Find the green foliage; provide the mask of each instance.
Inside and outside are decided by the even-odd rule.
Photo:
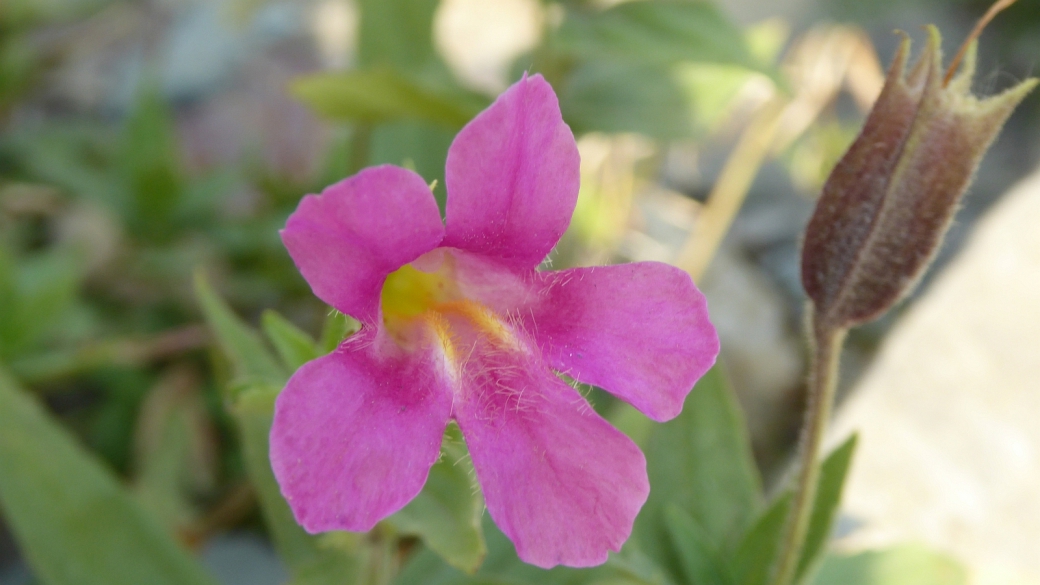
[[[0,370],[0,504],[25,556],[43,583],[50,585],[136,585],[141,583],[179,585],[215,583],[161,527],[157,521],[146,513],[103,465],[81,447],[4,373]]]
[[[483,499],[474,483],[474,470],[457,424],[452,423],[447,428],[443,442],[441,458],[431,469],[427,482],[421,493],[402,510],[389,518],[388,522],[402,533],[421,537],[428,547],[442,557],[451,565],[469,573],[476,571],[487,553],[482,530]]]
[[[721,370],[717,365],[704,376],[690,394],[680,415],[671,421],[655,426],[644,449],[652,492],[636,523],[635,532],[642,548],[677,578],[682,574],[681,563],[672,550],[664,514],[670,505],[677,507],[694,520],[722,557],[729,558],[743,533],[753,522],[764,501],[760,481],[752,458],[745,424]]]
[[[439,0],[360,0],[359,5],[361,13],[361,22],[359,40],[359,58],[363,66],[390,66],[401,70],[417,72],[441,67],[437,53],[433,50],[432,23]]]
[[[393,585],[514,585],[527,584],[550,585],[588,585],[599,584],[622,585],[666,585],[668,581],[662,572],[647,558],[631,547],[626,547],[620,554],[614,555],[603,565],[587,569],[574,569],[563,567],[545,570],[524,563],[517,558],[512,544],[491,521],[486,515],[483,528],[487,539],[487,557],[475,575],[468,575],[444,563],[439,556],[427,549],[415,553],[394,581]]]
[[[664,521],[671,539],[672,549],[679,560],[682,571],[682,582],[687,583],[711,585],[728,585],[734,582],[729,569],[720,556],[716,545],[693,518],[678,506],[668,506],[665,511]]]
[[[916,545],[905,545],[889,549],[866,552],[853,555],[830,555],[825,560],[811,585],[967,585],[969,581],[966,570],[951,558]]]
[[[290,371],[294,371],[306,362],[314,359],[321,355],[320,351],[312,337],[275,311],[269,309],[264,311],[261,321],[263,332],[272,343],[281,359]]]
[[[742,539],[733,557],[734,582],[740,585],[764,585],[768,582],[790,509],[790,494],[785,494],[778,498],[761,514]]]
[[[803,578],[823,554],[838,512],[842,491],[857,441],[857,435],[854,434],[828,456],[822,464],[816,494],[805,543],[796,573],[796,579]]]
[[[195,292],[207,321],[214,333],[218,343],[225,354],[231,361],[236,380],[254,380],[270,384],[280,385],[288,376],[286,369],[276,360],[258,334],[240,320],[210,286],[202,273],[196,273],[195,278]]]
[[[623,132],[635,132],[661,139],[675,139],[690,136],[693,131],[690,119],[690,107],[686,96],[676,84],[669,68],[660,66],[593,60],[576,67],[560,88],[561,108],[566,119],[577,134],[595,131],[610,133]]]
[[[112,0],[5,0],[0,6],[0,29],[20,29],[44,23],[66,22],[76,18],[80,18],[110,3]]]
[[[235,380],[234,391],[230,392],[232,403],[230,410],[237,424],[248,476],[257,492],[267,525],[277,550],[298,581],[315,584],[353,583],[363,569],[361,560],[351,551],[324,545],[320,538],[306,533],[296,522],[288,505],[282,496],[269,462],[268,439],[275,400],[287,376],[287,371],[268,350],[257,333],[239,319],[220,297],[215,293],[201,274],[197,274],[195,283],[196,292],[208,322],[226,356],[230,359]],[[286,327],[269,327],[279,339],[283,338]]]
[[[319,353],[323,355],[332,351],[337,347],[348,337],[360,329],[360,324],[353,318],[335,310],[330,310],[324,324],[318,346]]]
[[[69,248],[53,248],[16,258],[0,241],[0,358],[10,359],[35,348],[50,334],[57,333],[57,329],[72,307],[83,276],[81,255]]]
[[[683,62],[702,62],[732,64],[755,70],[768,71],[753,55],[747,45],[741,30],[735,25],[712,3],[681,0],[658,0],[651,2],[631,2],[619,4],[609,9],[589,15],[575,15],[567,20],[559,32],[556,41],[563,50],[586,59],[602,59],[640,64],[671,65]]]
[[[129,225],[136,236],[150,240],[167,240],[173,235],[174,221],[183,194],[182,173],[178,167],[179,158],[171,111],[155,88],[146,88],[141,92],[135,107],[125,125],[118,158],[127,182],[129,201],[125,202]]]
[[[294,96],[327,120],[343,124],[320,172],[288,178],[254,160],[206,171],[190,170],[181,153],[173,106],[155,85],[142,84],[120,125],[86,118],[71,110],[55,122],[38,103],[7,119],[61,52],[47,53],[32,26],[68,22],[108,3],[104,0],[0,2],[0,84],[0,198],[11,184],[26,184],[51,194],[54,208],[0,225],[0,361],[34,392],[63,392],[85,404],[63,422],[82,431],[96,451],[130,476],[117,479],[0,371],[0,505],[25,557],[42,583],[211,583],[210,579],[166,532],[199,503],[219,499],[225,487],[247,481],[254,488],[270,539],[298,585],[387,582],[403,562],[395,584],[563,584],[757,585],[767,582],[790,499],[765,500],[741,414],[720,368],[712,369],[693,390],[680,417],[656,425],[628,405],[607,412],[645,450],[652,491],[627,545],[600,568],[543,570],[521,563],[511,543],[487,516],[463,439],[454,423],[446,430],[441,455],[418,498],[367,534],[310,535],[297,524],[270,469],[268,443],[275,401],[293,370],[333,350],[360,326],[354,319],[332,310],[315,340],[322,311],[293,267],[276,233],[301,196],[372,163],[401,164],[440,184],[434,192],[444,206],[444,158],[456,132],[492,99],[465,89],[438,56],[431,37],[438,0],[360,0],[358,70],[301,77],[289,85]],[[707,1],[655,0],[625,3],[603,10],[590,2],[563,2],[561,27],[549,26],[540,44],[514,68],[542,74],[556,87],[565,119],[575,132],[637,132],[662,141],[704,136],[725,116],[735,91],[753,74],[779,78],[770,64],[776,50],[759,51],[760,39],[743,31]],[[814,584],[964,583],[963,570],[944,558],[912,548],[849,556],[826,556],[826,545],[854,447],[853,438],[825,460],[799,575]],[[215,341],[212,377],[200,382],[195,400],[206,400],[219,436],[224,485],[208,494],[189,493],[181,480],[194,434],[177,408],[159,425],[160,442],[144,451],[136,442],[143,406],[168,367],[202,371],[198,342],[170,351],[164,333],[196,323],[200,308]],[[98,238],[72,244],[57,237],[84,207],[105,219],[92,227],[110,238],[112,249],[102,271],[87,264]],[[792,168],[826,166],[815,150],[792,153]],[[192,296],[190,274],[201,266],[220,283],[223,299],[197,271]],[[262,335],[238,315],[260,316]],[[292,323],[270,306],[286,309],[305,326]],[[828,153],[837,138],[820,135]]]
[[[348,539],[348,546],[342,546],[342,539],[331,541],[307,534],[295,521],[271,471],[268,452],[268,440],[275,401],[289,372],[325,352],[305,333],[273,311],[265,312],[262,319],[265,333],[277,349],[284,366],[267,349],[259,335],[239,319],[199,273],[196,277],[196,294],[219,344],[231,362],[234,378],[231,411],[237,423],[244,452],[247,472],[258,492],[265,517],[278,550],[300,580],[305,575],[308,583],[354,582],[341,576],[346,574],[359,575],[368,570],[366,552]],[[483,500],[473,488],[473,470],[458,427],[450,424],[445,436],[441,459],[431,470],[426,485],[417,498],[385,522],[397,532],[420,537],[450,564],[469,572],[475,571],[486,553],[480,520],[483,510]],[[352,326],[341,314],[333,312],[327,322],[327,343],[334,347]]]
[[[488,104],[484,101],[460,92],[449,94],[427,87],[392,69],[374,69],[317,74],[297,79],[292,86],[293,95],[330,120],[378,123],[401,120],[422,120],[445,126],[450,129],[458,129]]]

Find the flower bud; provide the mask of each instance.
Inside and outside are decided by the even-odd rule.
[[[802,284],[815,305],[816,317],[829,327],[845,328],[877,318],[909,292],[933,258],[979,162],[1012,111],[1038,82],[1031,78],[1000,94],[981,101],[970,93],[976,47],[971,45],[960,73],[945,85],[941,69],[940,36],[936,27],[928,27],[928,43],[922,56],[907,75],[905,70],[910,42],[905,36],[893,61],[881,94],[865,122],[864,128],[830,175],[806,231],[802,260]]]

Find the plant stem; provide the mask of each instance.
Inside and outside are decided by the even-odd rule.
[[[819,471],[819,455],[833,405],[839,359],[846,329],[829,326],[814,309],[806,330],[812,344],[812,361],[810,371],[805,419],[800,440],[797,482],[775,573],[774,585],[790,585],[794,580],[801,561],[801,556],[815,500]]]

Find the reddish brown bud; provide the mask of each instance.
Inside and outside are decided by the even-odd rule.
[[[894,59],[881,94],[865,122],[864,128],[830,175],[806,231],[802,260],[802,282],[815,307],[816,314],[828,327],[843,328],[869,321],[879,316],[905,295],[930,263],[981,158],[1015,107],[1036,84],[1036,79],[1027,80],[996,96],[980,100],[969,92],[974,71],[974,45],[969,50],[960,73],[945,86],[941,69],[940,38],[937,28],[929,27],[928,46],[908,75],[905,70],[910,41],[905,37]]]

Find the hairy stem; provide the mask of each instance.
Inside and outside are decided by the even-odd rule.
[[[785,533],[776,567],[774,585],[791,585],[796,576],[814,504],[819,473],[819,459],[821,448],[834,400],[839,357],[846,330],[828,325],[814,310],[807,326],[807,333],[813,346],[805,420],[802,430],[798,459],[797,481]]]

